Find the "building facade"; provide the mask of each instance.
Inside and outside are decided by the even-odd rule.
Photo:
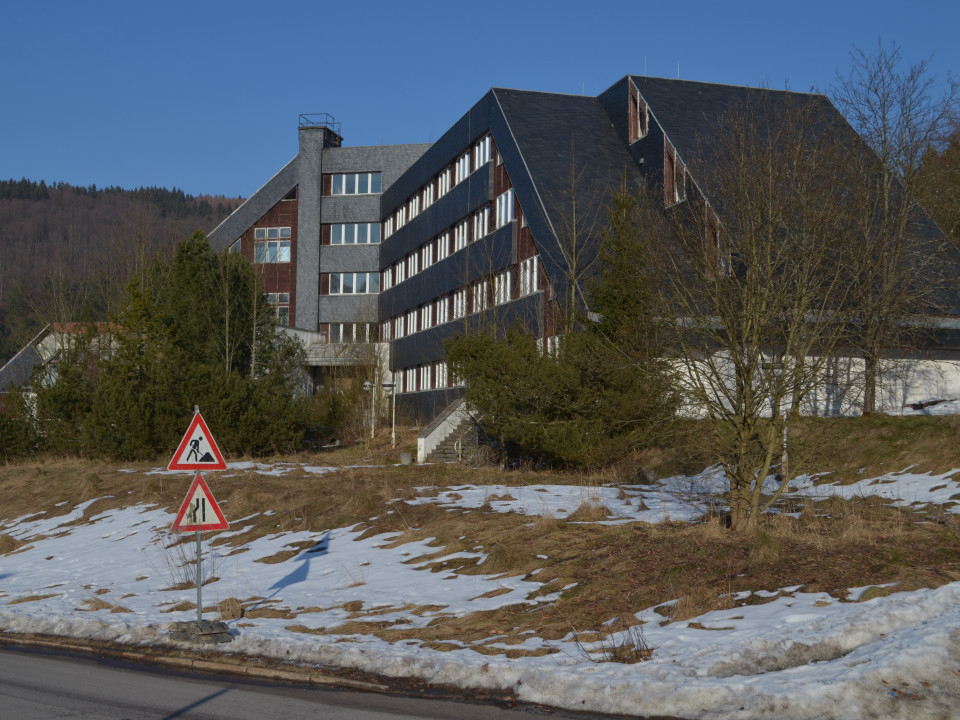
[[[492,88],[433,144],[343,148],[339,126],[330,118],[301,116],[299,153],[210,235],[215,248],[229,247],[244,254],[256,266],[280,321],[305,341],[316,382],[323,382],[325,368],[371,360],[372,354],[355,350],[377,343],[396,384],[398,407],[429,419],[460,394],[446,365],[443,342],[454,335],[519,324],[535,334],[547,349],[554,343],[569,310],[583,301],[583,281],[597,249],[600,224],[578,226],[585,207],[600,208],[610,192],[621,186],[662,189],[664,207],[685,201],[698,188],[683,162],[723,113],[763,92],[779,103],[791,97],[816,104],[824,117],[846,123],[824,96],[627,75],[597,97]]]

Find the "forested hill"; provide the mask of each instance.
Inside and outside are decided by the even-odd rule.
[[[210,231],[241,203],[243,199],[218,196],[192,196],[178,189],[143,187],[136,189],[86,187],[14,179],[0,181],[0,362],[0,366],[49,321],[107,319],[131,276],[157,253],[171,251],[178,240],[186,238],[195,230]]]

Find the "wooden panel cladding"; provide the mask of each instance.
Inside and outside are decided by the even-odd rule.
[[[499,164],[494,166],[493,189],[494,197],[496,197],[512,187],[512,183],[503,164]]]
[[[320,273],[320,295],[329,295],[330,277],[329,273]]]
[[[531,231],[529,227],[519,228],[517,239],[517,257],[518,263],[531,257],[538,254]]]
[[[323,224],[321,227],[321,245],[331,245],[331,224]]]
[[[296,272],[298,237],[298,202],[295,187],[242,234],[240,242],[240,252],[253,265],[266,293],[289,293],[291,301],[289,308],[289,322],[292,326],[296,320],[296,311],[294,299],[296,294]],[[255,229],[260,228],[277,228],[290,226],[290,262],[255,264]]]
[[[332,174],[322,174],[322,187],[321,191],[323,196],[328,196],[332,195]]]

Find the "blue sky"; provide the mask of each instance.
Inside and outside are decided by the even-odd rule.
[[[852,46],[874,49],[880,38],[900,44],[905,60],[916,62],[932,56],[930,71],[938,79],[960,74],[960,2],[917,0],[913,2],[719,2],[524,1],[475,3],[347,1],[216,2],[168,0],[161,3],[52,1],[43,3],[9,3],[0,13],[0,59],[4,68],[0,120],[0,177],[103,185],[179,187],[189,193],[248,197],[297,152],[298,114],[327,111],[341,122],[346,146],[433,141],[492,86],[595,95],[629,73],[695,80],[807,90],[827,88],[848,65]]]

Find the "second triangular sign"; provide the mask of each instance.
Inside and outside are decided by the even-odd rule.
[[[172,529],[187,532],[201,530],[226,530],[228,525],[212,493],[198,472],[180,508]]]
[[[196,412],[192,421],[178,448],[168,466],[168,470],[226,470],[226,464],[220,451],[200,413]]]

